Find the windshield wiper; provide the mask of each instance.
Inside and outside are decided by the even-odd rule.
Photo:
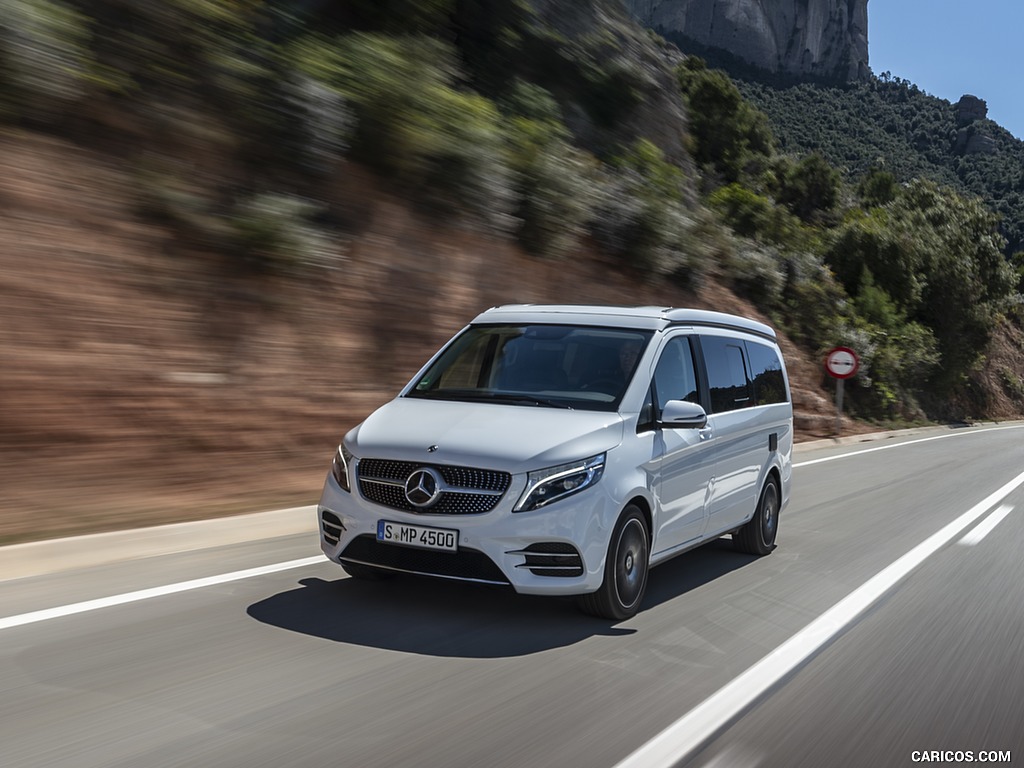
[[[572,406],[558,401],[532,395],[489,392],[471,389],[445,389],[441,390],[418,391],[414,390],[408,394],[414,397],[460,401],[472,401],[517,404],[522,403],[573,410]]]
[[[522,403],[527,403],[542,406],[553,407],[573,410],[572,406],[564,403],[532,395],[504,394],[492,394],[489,399],[495,402]]]

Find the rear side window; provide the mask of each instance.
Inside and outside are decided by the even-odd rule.
[[[778,352],[774,347],[754,342],[745,342],[750,367],[755,404],[762,405],[788,402],[784,376],[781,359]]]
[[[753,405],[752,388],[744,351],[744,342],[737,339],[713,336],[701,336],[701,345],[707,369],[711,409],[712,413],[720,413]]]

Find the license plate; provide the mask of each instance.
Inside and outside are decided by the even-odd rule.
[[[377,541],[381,542],[433,550],[453,552],[457,551],[458,530],[444,529],[380,520],[377,526]]]

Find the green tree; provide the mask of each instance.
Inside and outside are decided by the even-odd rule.
[[[834,234],[825,252],[825,258],[851,297],[858,295],[866,270],[899,306],[906,311],[915,311],[920,303],[928,266],[931,256],[928,232],[923,233],[896,212],[884,209],[874,209],[869,212],[853,213]]]
[[[917,418],[921,415],[917,394],[935,371],[941,358],[934,334],[923,324],[909,320],[905,312],[895,303],[884,289],[875,284],[870,271],[865,268],[857,295],[853,303],[856,314],[854,325],[864,341],[858,345],[865,377],[869,377],[871,386],[853,393],[863,413],[877,416]]]
[[[815,152],[795,163],[782,162],[776,174],[779,184],[777,199],[802,220],[809,223],[819,221],[822,215],[833,210],[838,200],[840,184],[840,175],[825,159],[821,154]]]
[[[734,83],[723,71],[708,69],[704,61],[691,55],[677,68],[677,76],[688,107],[688,117],[695,161],[716,171],[728,182],[736,181],[752,166],[766,162],[773,152],[773,138],[766,116],[745,101]]]
[[[935,337],[943,364],[932,372],[940,393],[947,393],[962,380],[985,347],[999,315],[1015,287],[1015,274],[1002,253],[1005,243],[998,231],[998,219],[980,201],[963,197],[932,182],[918,180],[908,185],[890,205],[853,216],[838,230],[825,255],[843,284],[866,314],[872,306],[877,326],[887,326],[878,316],[879,301],[860,297],[865,285],[878,287],[907,319],[926,326]]]
[[[898,187],[895,176],[890,172],[877,168],[872,168],[860,181],[857,188],[858,195],[867,207],[881,206],[892,202],[898,194]]]
[[[1015,283],[1013,271],[1002,252],[1006,242],[998,230],[998,218],[977,199],[962,197],[931,182],[917,181],[910,184],[895,205],[896,215],[903,215],[917,224],[923,239],[931,243],[931,258],[928,263],[921,303],[916,315],[932,329],[940,342],[944,365],[938,384],[948,388],[957,384],[984,350],[1000,312],[1004,310]]]
[[[736,233],[742,236],[761,240],[796,250],[805,250],[811,247],[813,238],[808,228],[802,226],[801,222],[785,208],[776,204],[768,197],[757,193],[738,183],[733,183],[715,190],[708,198],[709,205],[723,217]]]

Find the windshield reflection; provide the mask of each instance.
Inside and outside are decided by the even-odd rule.
[[[616,410],[652,333],[644,330],[562,325],[473,326],[456,338],[415,384],[406,396],[465,401],[478,401],[517,405],[608,411]]]

